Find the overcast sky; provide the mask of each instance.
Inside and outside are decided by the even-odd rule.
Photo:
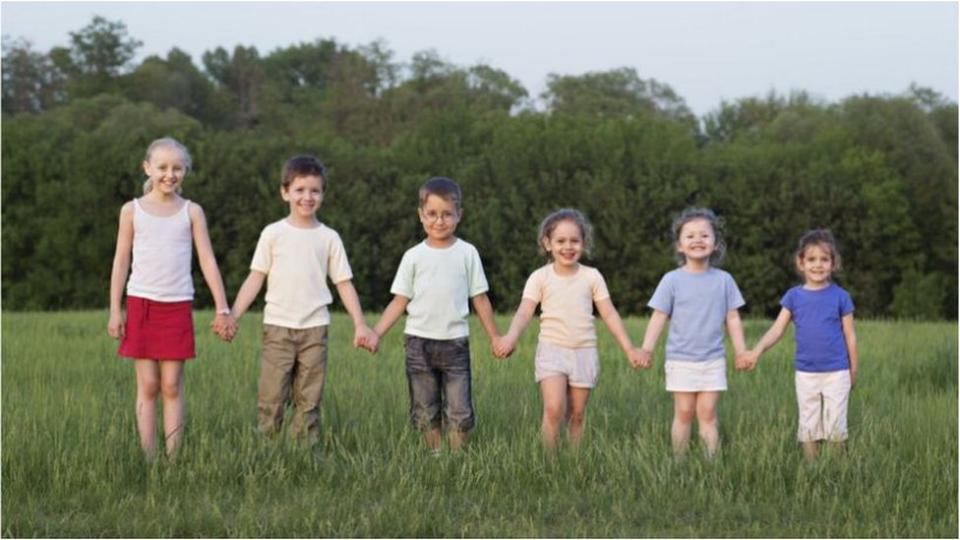
[[[672,86],[698,116],[711,112],[724,100],[804,89],[817,98],[832,102],[855,93],[900,94],[913,82],[934,89],[956,102],[958,94],[958,5],[954,2],[755,2],[747,3],[691,2],[680,3],[618,2],[601,3],[551,2],[409,3],[405,2],[295,3],[227,2],[3,2],[0,6],[3,36],[28,38],[38,52],[69,43],[69,32],[83,28],[95,14],[126,23],[130,35],[143,42],[137,60],[178,47],[190,54],[201,68],[201,53],[222,46],[231,51],[235,45],[255,46],[263,56],[275,49],[323,37],[354,48],[381,38],[395,54],[394,60],[407,62],[415,52],[433,49],[445,60],[464,67],[483,62],[508,72],[535,96],[544,90],[548,74],[578,74],[627,66],[635,68],[642,78],[652,78]]]

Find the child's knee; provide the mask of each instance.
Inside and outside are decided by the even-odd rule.
[[[565,406],[561,403],[544,403],[544,418],[549,422],[557,424],[563,421],[567,414]]]
[[[167,400],[179,398],[182,390],[181,385],[179,380],[175,381],[163,381],[160,385],[160,390],[164,398]]]
[[[137,379],[138,387],[138,392],[142,398],[151,399],[155,399],[160,391],[160,381],[156,378],[144,378],[142,377]]]

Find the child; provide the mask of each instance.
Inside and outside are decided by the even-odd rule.
[[[663,327],[669,317],[670,326],[666,349],[666,389],[674,395],[674,411],[671,434],[674,455],[679,458],[686,455],[694,414],[698,420],[699,434],[705,445],[708,456],[713,457],[720,447],[716,409],[721,392],[727,390],[725,352],[723,336],[724,324],[738,356],[745,351],[742,324],[737,309],[745,303],[733,278],[729,273],[713,267],[723,256],[725,248],[719,229],[719,219],[710,209],[688,208],[675,219],[672,226],[672,234],[680,267],[664,275],[647,305],[655,310],[648,324],[641,350],[645,362],[649,361]]]
[[[201,270],[216,303],[217,315],[212,325],[217,332],[232,332],[236,324],[231,318],[222,280],[209,238],[204,213],[200,206],[180,196],[182,182],[190,169],[191,159],[185,147],[173,138],[162,138],[152,142],[147,149],[143,168],[148,177],[143,188],[144,196],[126,203],[121,209],[117,242],[111,277],[109,335],[120,340],[118,355],[133,359],[137,381],[136,418],[141,447],[148,460],[153,460],[156,453],[156,400],[158,393],[163,395],[163,417],[166,455],[173,458],[181,442],[185,407],[183,370],[185,361],[195,357],[192,305],[194,290],[191,274],[192,249],[195,244]],[[121,310],[122,287],[132,266],[132,271],[127,287],[127,317]]]
[[[466,443],[475,420],[472,404],[468,317],[470,299],[485,331],[492,342],[499,339],[491,305],[486,293],[488,286],[479,254],[474,246],[454,236],[462,216],[460,187],[448,178],[434,177],[420,188],[418,215],[427,237],[423,242],[407,250],[402,259],[391,288],[394,297],[374,328],[375,338],[364,343],[367,348],[375,351],[379,342],[406,309],[408,315],[405,328],[406,371],[410,396],[410,417],[412,424],[422,432],[424,441],[435,455],[440,451],[442,428],[446,427],[451,449],[458,450]]]
[[[289,216],[268,225],[262,231],[250,266],[251,271],[235,298],[233,316],[238,321],[257,297],[265,279],[267,284],[258,396],[258,427],[261,433],[272,435],[281,429],[287,403],[292,399],[295,409],[290,432],[292,438],[298,439],[306,435],[311,444],[319,439],[319,411],[325,382],[328,348],[329,305],[333,299],[326,282],[328,277],[336,286],[340,299],[353,320],[355,347],[372,333],[365,322],[357,293],[352,283],[352,274],[343,244],[338,234],[316,218],[327,186],[325,167],[314,156],[302,155],[288,159],[282,170],[280,196],[289,204]]]
[[[585,409],[592,389],[596,384],[600,368],[596,343],[593,309],[595,303],[598,312],[634,366],[643,365],[641,356],[633,346],[621,319],[612,302],[603,276],[594,268],[579,264],[582,254],[589,254],[592,244],[591,226],[580,211],[569,209],[562,209],[548,215],[540,224],[538,242],[541,253],[547,255],[551,262],[535,271],[527,280],[520,304],[508,331],[494,348],[495,355],[502,358],[510,354],[533,315],[537,304],[541,304],[541,320],[539,340],[535,358],[535,379],[540,384],[543,406],[541,433],[544,446],[552,453],[555,449],[557,436],[563,422],[568,422],[568,438],[576,446],[582,438]]]
[[[796,323],[795,383],[799,414],[798,439],[808,460],[814,460],[819,452],[820,441],[827,440],[842,444],[847,438],[847,410],[850,391],[856,380],[858,369],[858,352],[853,317],[854,305],[848,293],[831,280],[832,273],[840,268],[841,260],[833,235],[827,230],[811,230],[801,237],[795,257],[796,268],[804,283],[789,289],[780,301],[782,308],[775,322],[752,350],[738,358],[738,368],[752,370],[763,352],[774,346],[782,336],[791,319]]]

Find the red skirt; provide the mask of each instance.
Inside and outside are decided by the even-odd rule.
[[[194,329],[192,315],[192,301],[170,302],[159,302],[139,297],[127,296],[127,314],[123,337],[120,343],[118,355],[133,359],[170,360],[187,360],[195,357]]]

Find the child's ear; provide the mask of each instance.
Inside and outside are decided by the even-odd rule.
[[[149,162],[145,160],[142,164],[144,172],[147,176],[150,176],[149,169]]]
[[[288,192],[286,188],[283,186],[280,187],[280,192],[281,196],[284,201],[288,201],[289,200],[288,196]]]

